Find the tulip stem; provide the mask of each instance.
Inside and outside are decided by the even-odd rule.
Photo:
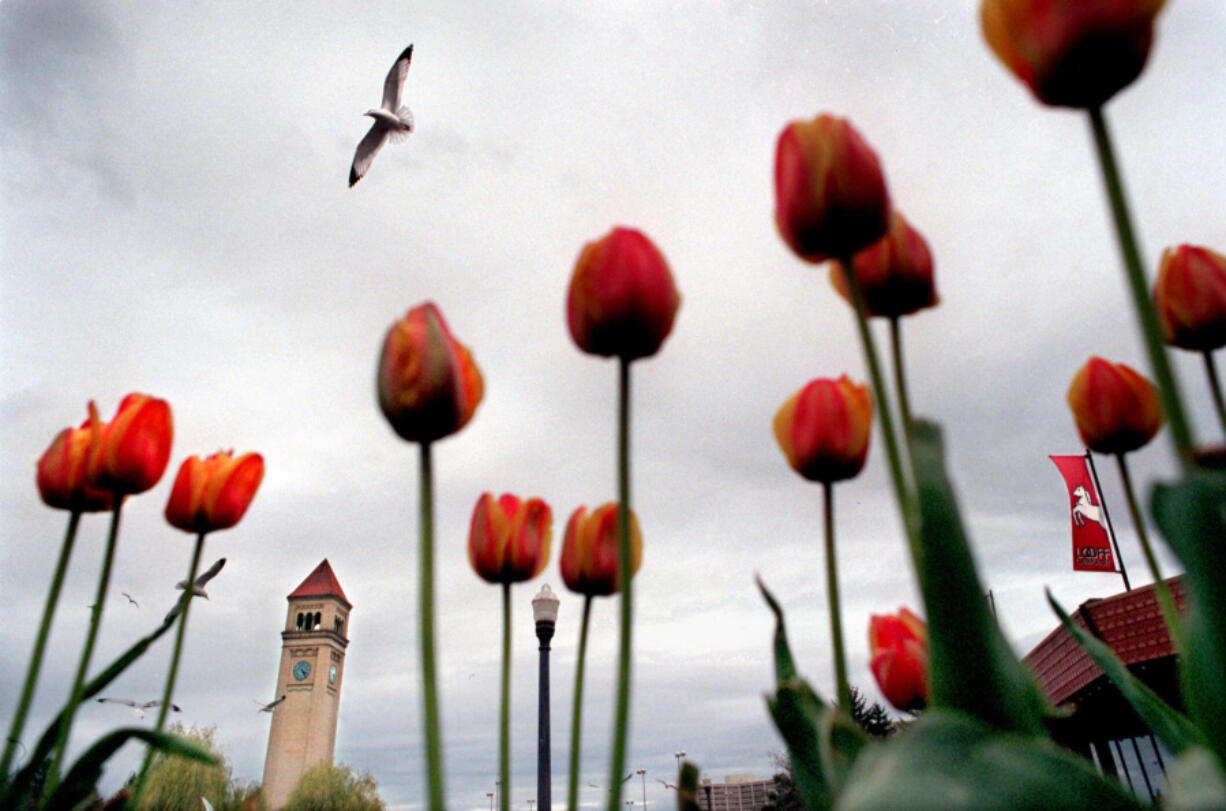
[[[180,662],[188,615],[193,596],[193,588],[198,571],[206,533],[201,531],[196,538],[183,594],[179,599],[178,626],[167,678],[158,712],[155,728],[157,732],[162,732],[170,707]],[[147,751],[132,799],[132,807],[137,807],[155,754],[155,750],[151,745]]]
[[[846,270],[846,276],[864,353],[869,371],[881,433],[886,446],[887,456],[891,477],[909,544],[913,562],[917,567],[923,553],[920,544],[920,523],[917,500],[912,488],[912,481],[904,469],[893,424],[891,409],[867,314],[863,293],[850,257],[846,257],[840,260]]]
[[[1217,414],[1224,431],[1226,431],[1226,403],[1223,398],[1222,388],[1213,355],[1212,350],[1205,350],[1203,354],[1206,370],[1214,403]]]
[[[890,320],[891,347],[895,381],[895,387],[899,403],[900,415],[909,466],[914,465],[912,442],[912,435],[913,423],[904,365],[901,321],[898,316],[892,316]]]
[[[72,510],[60,551],[29,665],[16,712],[10,727],[0,766],[0,781],[7,778],[16,747],[19,742],[37,681],[51,624],[75,539],[81,516],[80,510]]]
[[[631,667],[632,579],[632,564],[630,542],[630,473],[629,446],[630,414],[630,360],[623,357],[619,359],[618,446],[618,575],[620,595],[620,633],[617,693],[613,748],[610,767],[608,811],[621,811],[621,789],[625,758],[629,712]]]
[[[833,482],[823,482],[824,543],[827,592],[833,645],[836,688],[840,710],[851,716],[851,695],[847,675],[844,640],[842,627],[835,544],[834,505]]]
[[[1116,454],[1119,471],[1131,517],[1146,560],[1154,580],[1153,586],[1156,600],[1161,610],[1177,654],[1187,650],[1183,631],[1172,595],[1160,571],[1158,562],[1154,554],[1135,495],[1125,454]]]
[[[50,798],[58,784],[61,767],[72,723],[82,697],[84,681],[100,625],[102,612],[109,584],[119,529],[124,494],[114,493],[112,515],[102,566],[91,614],[90,625],[74,679],[69,699],[57,737],[55,753],[48,771],[44,788],[44,798]]]
[[[580,761],[582,699],[585,660],[592,595],[588,594],[584,599],[577,655],[574,692],[572,704],[572,715],[569,762],[568,797],[567,808],[571,811],[578,811],[578,788]]]
[[[433,508],[433,480],[430,442],[422,442],[420,456],[420,562],[419,603],[421,659],[429,802],[430,811],[445,811],[442,752],[441,747],[434,653]]]
[[[502,811],[510,811],[509,722],[511,635],[510,583],[502,583],[502,612],[503,616],[499,735],[499,771],[502,790],[500,798],[500,807]]]
[[[1180,463],[1186,472],[1192,463],[1192,437],[1182,406],[1179,390],[1164,347],[1162,336],[1143,267],[1108,127],[1101,106],[1095,106],[1088,109],[1097,154],[1106,188],[1117,239],[1124,263],[1128,285],[1146,348]]]

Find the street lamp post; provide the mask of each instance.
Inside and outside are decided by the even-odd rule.
[[[647,807],[645,777],[646,773],[645,769],[640,768],[634,772],[642,777],[642,806]]]
[[[674,754],[677,764],[677,775],[679,779],[681,767],[681,760],[686,754],[686,752],[682,750],[683,751],[675,751]]]
[[[707,811],[711,811],[712,807],[712,787],[711,778],[708,776],[703,776],[701,783],[705,791],[706,801],[706,807]]]
[[[539,640],[538,745],[537,806],[543,811],[551,808],[551,759],[550,726],[549,671],[550,641],[554,634],[558,610],[560,602],[546,583],[532,600],[536,636]]]
[[[490,811],[493,811],[494,805],[494,792],[486,792],[486,796],[490,801]]]

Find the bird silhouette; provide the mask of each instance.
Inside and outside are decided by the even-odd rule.
[[[349,175],[349,186],[356,184],[367,172],[375,156],[389,138],[395,143],[403,142],[414,129],[414,118],[408,107],[401,105],[402,92],[411,61],[413,49],[412,43],[396,59],[385,80],[380,108],[367,110],[363,115],[371,117],[374,121],[370,129],[357,146]]]
[[[95,700],[99,703],[113,703],[123,705],[129,707],[134,715],[139,718],[145,718],[144,710],[159,707],[163,703],[159,700],[154,700],[142,702],[138,702],[134,700],[118,698],[100,697]],[[171,702],[170,706],[173,711],[177,712],[181,712],[181,708]]]
[[[283,695],[271,702],[266,704],[261,703],[257,700],[252,700],[260,707],[259,712],[266,712],[271,713],[274,709],[277,706],[286,699],[286,695]]]
[[[125,592],[121,592],[122,596],[126,598],[130,604],[138,608],[139,608],[139,604],[129,593]]]
[[[214,563],[211,567],[195,579],[191,591],[194,596],[198,596],[208,599],[208,595],[203,587],[220,572],[226,562],[226,558],[221,558]],[[187,579],[179,581],[176,585],[176,589],[187,589]]]

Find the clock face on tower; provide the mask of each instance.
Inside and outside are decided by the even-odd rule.
[[[311,667],[309,662],[303,660],[295,663],[292,669],[292,674],[295,679],[299,681],[303,681],[310,675]]]

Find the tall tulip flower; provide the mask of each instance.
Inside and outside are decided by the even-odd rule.
[[[621,533],[619,504],[610,501],[589,512],[586,507],[578,507],[567,521],[559,563],[562,580],[569,589],[584,596],[573,697],[568,792],[568,808],[577,808],[581,731],[582,702],[586,648],[592,599],[596,596],[608,596],[617,592],[622,582],[619,550]],[[638,572],[642,558],[642,532],[634,511],[628,511],[628,525],[630,576]]]
[[[567,293],[566,314],[571,337],[583,352],[619,359],[618,452],[619,556],[620,626],[617,692],[611,761],[609,811],[620,811],[621,778],[624,767],[629,714],[632,620],[630,513],[629,434],[630,362],[656,354],[672,328],[680,298],[665,258],[649,239],[638,230],[618,226],[602,238],[584,246],[574,268]]]
[[[427,781],[430,809],[438,811],[446,807],[443,783],[443,766],[434,657],[433,487],[431,443],[459,431],[471,420],[484,394],[483,378],[468,349],[453,337],[441,313],[431,301],[412,308],[405,317],[391,326],[384,337],[376,375],[377,398],[383,414],[399,437],[420,444],[420,567],[419,610]]]
[[[88,462],[96,438],[87,419],[79,428],[65,427],[53,440],[36,464],[36,485],[43,501],[50,507],[69,511],[69,521],[62,544],[16,711],[13,717],[0,762],[0,776],[8,774],[17,743],[20,739],[41,666],[49,631],[82,513],[109,510],[114,502],[112,492],[90,486],[87,474]]]
[[[982,0],[981,22],[986,40],[997,57],[1043,104],[1080,108],[1098,107],[1137,78],[1146,63],[1153,36],[1153,22],[1166,0]]]
[[[547,564],[551,542],[552,513],[548,505],[539,498],[522,499],[512,494],[504,494],[498,498],[487,492],[479,498],[472,515],[468,543],[469,560],[477,574],[485,581],[502,585],[503,624],[499,735],[499,769],[501,790],[501,806],[504,811],[510,807],[509,715],[510,699],[511,624],[510,587],[512,583],[526,581],[538,575]]]
[[[1170,345],[1202,353],[1215,405],[1222,427],[1226,431],[1226,406],[1212,352],[1226,344],[1226,257],[1207,248],[1184,244],[1164,250],[1153,292],[1154,303],[1165,340]]]
[[[832,258],[845,259],[884,237],[889,229],[890,202],[884,176],[877,155],[847,119],[822,114],[810,121],[792,121],[778,136],[774,167],[776,224],[785,243],[803,260],[816,263]]]
[[[573,270],[567,297],[567,323],[576,346],[588,353],[631,360],[655,355],[670,332],[681,300],[666,259],[648,237],[636,229],[617,226],[605,236],[584,246]]]
[[[850,714],[851,702],[841,621],[834,529],[833,483],[856,476],[863,467],[867,453],[873,413],[872,397],[866,385],[855,383],[844,375],[837,380],[819,379],[812,381],[789,398],[775,415],[773,426],[777,441],[792,468],[806,479],[823,484],[825,566],[834,655],[835,678],[840,707]]]
[[[84,476],[86,486],[112,493],[112,516],[89,627],[63,721],[60,725],[55,750],[43,794],[49,798],[58,784],[60,768],[75,713],[80,701],[85,677],[96,640],[108,589],[124,497],[150,490],[161,478],[168,464],[173,438],[173,420],[170,405],[165,401],[142,393],[130,393],[124,397],[111,421],[105,423],[100,420],[95,402],[89,402],[89,450]]]
[[[901,608],[898,614],[874,615],[870,618],[868,637],[869,643],[870,668],[882,693],[895,708],[905,712],[915,712],[926,707],[928,695],[928,626],[917,616],[906,608]]]

